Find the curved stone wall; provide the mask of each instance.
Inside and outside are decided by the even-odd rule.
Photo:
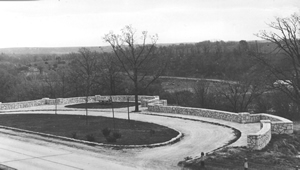
[[[271,137],[269,134],[289,134],[293,133],[293,122],[287,119],[277,116],[267,114],[263,113],[258,114],[240,113],[235,113],[217,110],[204,109],[200,108],[185,107],[173,106],[167,106],[167,100],[160,100],[159,96],[149,96],[139,95],[139,100],[143,107],[148,107],[148,110],[152,112],[157,112],[179,114],[191,115],[211,118],[224,120],[239,123],[246,123],[263,122],[261,130],[255,134],[249,134],[248,139],[248,144],[249,148],[258,149],[263,148],[270,141]],[[38,100],[26,101],[20,102],[4,103],[0,103],[0,110],[10,110],[23,108],[44,105],[65,104],[70,104],[83,103],[86,101],[86,97],[73,97],[69,98],[61,98],[53,99],[45,98]],[[115,102],[119,102],[134,101],[134,95],[127,95],[105,96],[98,95],[94,96],[88,96],[88,102],[94,102],[107,101],[111,99]],[[265,120],[271,121],[269,126]]]
[[[86,101],[86,97],[71,97],[69,98],[61,98],[53,99],[45,98],[37,100],[27,101],[16,102],[4,103],[0,103],[0,110],[11,110],[30,107],[45,105],[54,105],[55,103],[59,105],[64,104],[68,104],[85,103]],[[128,98],[131,102],[135,101],[134,95],[125,95],[105,96],[98,95],[94,96],[89,96],[88,98],[88,102],[106,101],[110,100],[111,97],[113,102],[127,102]],[[150,103],[154,103],[159,104],[163,103],[163,101],[159,100],[159,96],[150,96],[140,95],[139,97],[138,95],[138,99],[142,104],[142,106],[147,106],[149,102]]]
[[[271,122],[272,135],[273,134],[292,134],[293,132],[293,122],[285,118],[273,115],[267,114],[263,114],[262,112],[261,116],[261,120],[270,120]]]
[[[31,107],[43,105],[45,105],[45,103],[46,99],[40,99],[38,100],[26,101],[18,102],[4,103],[0,103],[0,110],[10,110],[22,108]]]
[[[244,113],[235,113],[223,111],[206,109],[198,108],[184,107],[172,106],[168,106],[154,103],[150,103],[148,106],[148,110],[152,112],[159,112],[166,113],[181,114],[198,116],[224,120],[239,123],[250,123],[261,122],[261,130],[255,134],[249,134],[247,142],[248,142],[248,147],[252,149],[262,149],[268,144],[271,139],[272,134],[293,134],[293,122],[287,119],[277,116],[267,114],[263,113],[257,114],[250,114],[246,112]]]
[[[258,122],[261,120],[270,120],[272,125],[271,127],[272,129],[272,134],[292,134],[293,132],[293,122],[287,119],[277,116],[262,113],[260,114],[239,113],[235,113],[223,111],[207,109],[197,108],[186,107],[172,106],[161,105],[154,103],[150,103],[152,104],[148,104],[148,110],[154,112],[170,113],[179,114],[191,115],[211,118],[224,120],[233,122],[242,123],[253,123]]]
[[[260,131],[254,134],[248,134],[247,136],[247,140],[248,148],[255,150],[260,150],[264,148],[270,142],[272,134],[271,131],[271,121],[269,120],[261,120],[260,123],[261,123],[261,127]]]
[[[239,113],[234,113],[222,111],[206,109],[196,108],[188,107],[170,106],[166,106],[158,105],[154,103],[155,104],[149,104],[148,106],[148,110],[152,112],[172,113],[177,114],[193,115],[196,116],[207,117],[211,118],[220,119],[228,121],[236,122],[241,123],[242,115],[237,114]]]

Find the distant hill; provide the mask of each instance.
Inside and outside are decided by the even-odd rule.
[[[78,50],[83,47],[21,47],[17,48],[0,48],[0,53],[19,55],[24,54],[66,54],[74,52],[78,52]],[[268,42],[263,40],[258,40],[260,41],[248,41],[249,44],[253,44],[257,43],[259,47],[261,52],[265,51],[269,51],[271,49],[275,46]],[[90,49],[91,51],[104,52],[111,52],[112,50],[110,46],[103,46],[101,47],[94,46],[90,47],[84,47]],[[191,45],[196,43],[194,42],[187,42],[183,43],[160,43],[156,45],[159,46],[165,46],[185,44]],[[234,48],[238,42],[239,41],[232,41]]]
[[[21,47],[19,48],[0,48],[0,53],[11,54],[17,54],[15,55],[22,54],[66,54],[74,52],[78,52],[79,49],[83,47]],[[92,51],[102,52],[102,51],[106,52],[110,52],[111,51],[111,47],[109,46],[106,46],[102,47],[84,47],[89,49]]]
[[[0,48],[0,53],[19,55],[22,54],[66,54],[74,52],[78,52],[79,49],[83,47],[18,47],[17,47],[15,48]],[[111,52],[112,50],[110,46],[95,47],[95,46],[93,47],[84,47],[90,49],[91,51],[104,52]],[[158,46],[165,46],[172,45],[174,44],[158,44]]]

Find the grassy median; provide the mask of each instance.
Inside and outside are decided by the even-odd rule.
[[[12,127],[38,132],[73,138],[102,143],[107,143],[121,145],[133,145],[150,144],[168,141],[169,140],[178,135],[178,132],[167,127],[151,123],[130,120],[130,121],[123,119],[116,119],[98,116],[88,116],[88,124],[86,124],[86,116],[80,115],[66,115],[44,114],[4,114],[0,116],[0,125]]]

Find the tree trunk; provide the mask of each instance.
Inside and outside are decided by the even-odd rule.
[[[86,96],[86,97],[85,101],[86,99],[85,104],[86,118],[86,125],[88,125],[88,105],[87,107],[88,100],[88,96]]]
[[[134,83],[135,87],[135,112],[139,112],[139,108],[138,97],[138,84],[137,79]]]

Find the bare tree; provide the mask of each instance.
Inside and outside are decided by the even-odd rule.
[[[208,81],[202,80],[204,81],[197,82],[193,85],[193,89],[197,99],[198,99],[198,100],[200,107],[205,108],[207,108],[209,104],[208,101],[209,103],[209,89],[210,85]]]
[[[146,88],[158,78],[161,74],[165,67],[166,62],[160,62],[159,59],[163,57],[161,57],[155,53],[156,49],[156,44],[158,39],[157,35],[152,36],[148,36],[147,31],[143,31],[140,38],[137,37],[136,30],[130,26],[126,26],[122,30],[122,35],[114,34],[112,31],[104,36],[104,40],[110,44],[121,66],[128,77],[132,80],[134,84],[135,106],[135,111],[137,112],[139,111],[138,102],[138,94],[141,87],[141,82],[147,80],[146,85],[142,88]]]
[[[249,105],[253,103],[256,99],[262,95],[265,91],[260,85],[261,84],[256,84],[253,80],[249,79],[251,80],[236,82],[238,83],[233,83],[227,82],[220,84],[220,86],[217,90],[219,94],[220,94],[228,101],[228,105],[231,111],[235,112],[239,112],[248,111],[248,109]]]
[[[58,95],[57,92],[59,82],[57,73],[56,72],[52,70],[53,71],[49,71],[46,75],[43,75],[43,82],[47,85],[45,86],[49,89],[46,91],[49,91],[49,97],[52,98],[57,98]]]
[[[81,48],[78,54],[74,54],[74,59],[72,63],[72,70],[79,78],[83,84],[85,97],[86,121],[86,123],[88,123],[87,119],[88,113],[87,105],[88,101],[88,97],[96,81],[95,80],[98,76],[98,71],[97,73],[98,65],[98,57],[96,52],[93,52],[86,48]]]
[[[264,30],[257,34],[256,35],[261,38],[268,41],[273,43],[276,47],[272,53],[273,56],[276,55],[281,57],[280,61],[274,62],[275,58],[273,57],[272,56],[271,60],[268,60],[262,56],[257,57],[261,62],[269,71],[274,78],[276,82],[271,85],[283,92],[294,102],[300,105],[300,43],[299,39],[300,23],[300,16],[296,13],[287,18],[281,18],[277,17],[274,22],[267,25],[272,29],[271,33]]]
[[[63,97],[63,99],[66,95],[68,91],[67,85],[68,83],[68,79],[69,73],[70,71],[68,67],[59,67],[57,71],[58,76],[59,80],[59,84],[61,97]]]
[[[11,90],[14,84],[15,80],[13,76],[14,75],[9,74],[6,70],[0,68],[0,100],[1,102],[5,102],[7,99],[11,94]]]
[[[98,83],[100,84],[106,86],[104,87],[109,87],[109,94],[114,95],[118,92],[117,91],[118,87],[122,85],[124,86],[124,81],[122,84],[121,80],[120,67],[115,63],[117,62],[115,57],[110,53],[103,53],[102,57],[101,58],[101,64],[99,68],[101,70],[102,80]]]

